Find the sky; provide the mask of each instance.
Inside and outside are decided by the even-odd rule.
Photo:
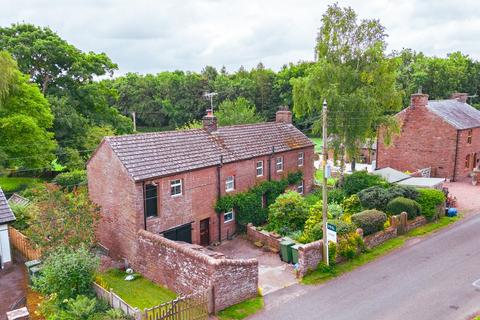
[[[230,73],[242,66],[249,69],[261,62],[268,68],[278,70],[286,63],[312,60],[316,35],[323,14],[331,1],[313,0],[178,0],[47,0],[1,0],[0,25],[7,26],[13,23],[22,22],[50,27],[62,37],[83,51],[105,52],[120,67],[117,76],[128,72],[147,73],[177,70],[201,71],[206,64],[219,68],[225,66]],[[339,6],[351,6],[360,18],[379,19],[386,28],[389,51],[407,48],[442,57],[453,51],[460,51],[480,60],[480,0],[474,0],[346,0],[340,1]]]

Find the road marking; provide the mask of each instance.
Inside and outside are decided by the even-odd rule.
[[[472,283],[473,287],[474,286],[478,288],[480,288],[480,279],[477,280]]]

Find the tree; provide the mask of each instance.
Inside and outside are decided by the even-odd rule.
[[[315,116],[312,129],[319,134],[321,130],[321,112],[323,100],[326,99],[329,105],[328,118],[329,133],[333,140],[333,146],[337,151],[343,142],[347,152],[353,160],[358,153],[358,147],[369,139],[375,137],[377,129],[382,125],[386,125],[395,132],[399,127],[390,115],[400,109],[402,95],[396,88],[396,76],[397,60],[386,57],[385,52],[386,46],[384,28],[377,20],[363,20],[357,23],[357,14],[350,8],[341,8],[336,4],[330,6],[322,18],[322,24],[317,38],[316,53],[317,63],[309,69],[307,77],[292,79],[293,88],[294,112],[296,117],[309,116]]]
[[[9,27],[0,28],[0,48],[9,51],[17,61],[20,69],[24,73],[29,74],[32,81],[38,84],[44,94],[53,92],[58,89],[69,88],[84,84],[92,81],[94,76],[101,76],[107,74],[112,74],[118,67],[103,53],[98,54],[93,52],[85,53],[81,51],[61,38],[53,31],[47,27],[44,28],[22,23],[23,24],[14,24]]]
[[[269,209],[268,220],[269,227],[283,235],[287,234],[294,231],[299,231],[303,230],[306,221],[308,217],[308,209],[304,199],[301,195],[293,191],[288,191],[277,198],[274,203],[270,205]]]
[[[238,124],[246,124],[257,123],[263,121],[262,117],[256,114],[255,106],[243,97],[239,97],[234,101],[226,100],[220,104],[218,110],[215,115],[216,115],[218,123],[221,126],[233,125]]]
[[[98,146],[104,137],[109,136],[113,136],[115,132],[114,131],[111,127],[107,126],[94,126],[90,128],[89,128],[86,135],[83,146],[84,146],[85,150],[89,150],[88,154],[91,154]]]
[[[0,75],[9,75],[5,77],[1,76],[4,82],[2,85],[3,91],[0,103],[0,145],[3,160],[0,166],[11,168],[15,167],[44,168],[54,159],[54,152],[56,145],[52,133],[48,131],[52,126],[53,118],[48,102],[38,89],[36,85],[29,83],[28,78],[17,69],[15,61],[5,52],[0,52]]]

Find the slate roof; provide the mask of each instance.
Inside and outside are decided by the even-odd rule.
[[[373,171],[373,174],[378,175],[382,177],[390,183],[394,183],[402,181],[411,178],[410,176],[400,171],[394,169],[390,167],[386,167],[381,169]]]
[[[270,154],[273,146],[276,153],[312,146],[313,142],[291,124],[271,122],[256,124],[219,127],[217,131],[211,134],[202,129],[160,132],[109,137],[105,137],[105,142],[109,144],[134,180],[139,181],[216,165],[220,163],[221,156],[223,156],[223,162],[227,163]]]
[[[471,106],[466,103],[462,103],[455,99],[448,100],[429,100],[428,103],[427,108],[434,113],[442,118],[453,126],[457,129],[462,130],[471,128],[480,127],[480,111]]]
[[[0,224],[8,223],[14,221],[15,217],[12,211],[9,206],[6,198],[1,188],[0,189]]]

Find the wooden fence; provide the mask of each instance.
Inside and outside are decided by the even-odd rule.
[[[131,306],[111,290],[109,292],[94,282],[93,288],[98,297],[108,302],[111,307],[116,309],[120,309],[126,314],[137,320],[207,320],[209,314],[208,307],[211,290],[206,290],[186,296],[182,296],[163,304],[145,309],[142,311]]]
[[[41,255],[41,250],[35,247],[33,243],[24,235],[21,232],[10,226],[8,232],[10,241],[12,246],[17,250],[25,257],[29,260],[33,260],[40,259]]]

